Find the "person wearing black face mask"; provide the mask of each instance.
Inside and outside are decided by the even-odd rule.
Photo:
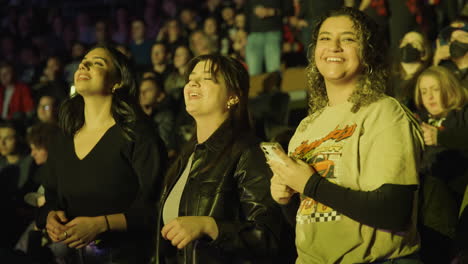
[[[414,47],[410,44],[408,44],[403,47],[399,49],[400,53],[400,58],[401,62],[408,63],[410,63],[419,62],[421,58],[421,51]]]
[[[442,45],[444,37],[439,35],[439,38],[436,53],[434,57],[434,65],[439,65],[448,68],[462,83],[465,88],[468,88],[468,24],[463,22],[453,22],[451,27],[442,31],[450,33],[445,36],[446,41],[450,39],[448,45]]]
[[[459,41],[453,41],[450,45],[449,47],[450,55],[453,58],[458,58],[462,57],[467,53],[468,49],[468,43],[464,43]]]
[[[409,32],[401,39],[399,49],[398,55],[395,59],[394,67],[392,72],[391,85],[391,89],[388,93],[410,109],[414,111],[416,109],[413,98],[414,94],[415,80],[424,69],[428,67],[430,55],[430,47],[429,43],[421,33],[414,31]]]

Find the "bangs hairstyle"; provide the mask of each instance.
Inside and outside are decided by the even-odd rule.
[[[437,80],[440,90],[441,102],[444,109],[443,115],[453,110],[458,110],[462,108],[468,101],[468,94],[466,89],[462,86],[460,82],[451,71],[441,66],[433,66],[428,68],[420,74],[417,80],[416,84],[415,95],[414,95],[416,107],[420,110],[426,110],[422,102],[422,97],[420,89],[420,83],[422,78],[425,77],[430,76]]]
[[[230,57],[217,54],[209,54],[195,57],[188,63],[185,77],[186,83],[188,83],[190,74],[196,65],[200,62],[209,61],[209,68],[204,70],[211,74],[211,76],[216,83],[220,83],[220,78],[223,78],[229,95],[236,95],[240,101],[229,109],[229,116],[234,125],[234,129],[239,131],[246,130],[250,130],[252,126],[249,118],[249,114],[247,106],[249,89],[250,85],[248,73],[244,66],[237,60]]]
[[[315,24],[312,36],[312,40],[308,50],[309,56],[309,64],[307,68],[307,77],[309,97],[309,115],[324,108],[328,102],[328,98],[324,79],[319,71],[315,62],[315,51],[320,29],[325,20],[332,17],[347,17],[352,21],[353,27],[357,32],[358,40],[361,46],[360,53],[362,73],[356,88],[351,95],[348,101],[353,103],[352,112],[357,112],[362,106],[366,106],[374,102],[383,97],[387,85],[386,84],[388,74],[387,69],[388,64],[386,52],[387,48],[383,37],[376,24],[372,19],[362,12],[354,8],[344,7],[339,9],[330,11],[319,19]]]
[[[111,63],[115,66],[115,77],[120,86],[112,92],[112,98],[111,113],[117,124],[122,128],[124,135],[128,140],[132,140],[134,137],[133,127],[137,117],[137,100],[136,94],[137,90],[135,74],[128,58],[122,53],[112,46],[106,45],[99,45],[92,48],[88,53],[96,48],[104,49],[111,59]],[[84,100],[82,96],[76,93],[65,101],[60,108],[59,115],[59,124],[63,131],[66,135],[73,136],[84,124]]]

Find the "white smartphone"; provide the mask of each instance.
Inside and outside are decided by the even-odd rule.
[[[285,152],[281,146],[278,142],[261,142],[260,145],[260,147],[264,153],[267,160],[267,161],[272,160],[277,161],[283,164],[285,164],[283,160],[276,154],[275,149]]]

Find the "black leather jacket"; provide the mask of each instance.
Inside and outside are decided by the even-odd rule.
[[[272,263],[278,251],[279,238],[282,224],[282,218],[280,209],[272,199],[270,193],[270,184],[271,172],[259,147],[259,143],[254,136],[244,135],[234,135],[229,122],[225,122],[207,141],[201,144],[189,143],[194,154],[191,170],[181,198],[179,209],[179,216],[210,216],[214,218],[219,230],[218,238],[213,241],[208,237],[201,238],[188,244],[183,250],[177,250],[160,236],[160,231],[164,225],[162,218],[163,207],[168,195],[183,171],[192,152],[186,150],[177,161],[173,164],[166,177],[159,205],[157,243],[155,263],[201,263],[205,264],[216,263]]]

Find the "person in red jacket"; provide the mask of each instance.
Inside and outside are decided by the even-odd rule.
[[[34,104],[31,96],[31,92],[29,87],[25,84],[16,81],[14,77],[14,69],[12,65],[8,63],[4,63],[0,65],[0,117],[7,120],[14,119],[22,118],[31,116],[34,109]]]

